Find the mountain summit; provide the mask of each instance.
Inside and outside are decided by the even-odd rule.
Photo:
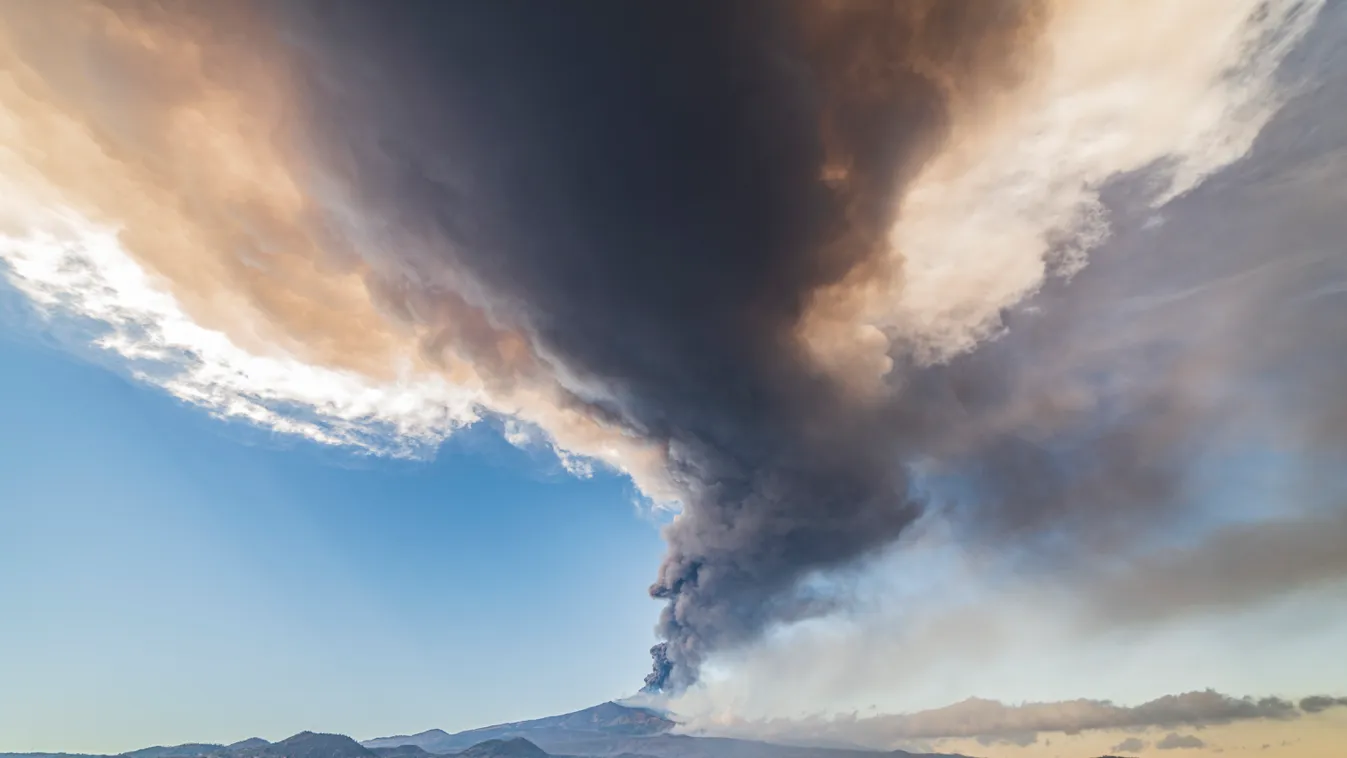
[[[438,729],[415,734],[374,739],[361,743],[368,748],[385,748],[406,745],[414,745],[432,753],[457,752],[486,741],[523,738],[549,752],[571,752],[562,749],[579,743],[617,737],[643,737],[667,733],[676,723],[649,709],[626,706],[611,701],[585,709],[556,716],[496,725],[451,734]]]

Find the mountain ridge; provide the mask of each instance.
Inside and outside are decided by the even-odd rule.
[[[254,737],[227,745],[203,743],[148,747],[112,756],[62,753],[0,753],[0,758],[967,758],[952,754],[933,754],[774,743],[742,739],[671,733],[678,723],[653,709],[624,705],[610,701],[585,709],[549,717],[498,724],[454,733],[435,728],[414,734],[375,738],[359,742],[345,735],[303,731],[275,743]]]
[[[409,735],[399,735],[365,740],[361,744],[376,751],[412,745],[432,754],[462,754],[473,745],[485,740],[524,739],[537,746],[547,755],[568,758],[583,756],[590,758],[875,758],[880,755],[901,758],[962,758],[948,754],[917,754],[899,750],[888,752],[864,749],[783,744],[723,737],[698,736],[671,733],[678,723],[652,709],[609,702],[556,716],[498,724],[454,733],[433,729]]]

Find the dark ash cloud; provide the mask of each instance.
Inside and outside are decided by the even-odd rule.
[[[1105,555],[1125,563],[1146,540],[1189,515],[1192,479],[1216,439],[1305,444],[1340,453],[1338,381],[1346,374],[1338,301],[1305,297],[1307,286],[1346,277],[1340,252],[1309,248],[1271,261],[1284,242],[1256,211],[1280,202],[1305,238],[1330,239],[1342,214],[1298,203],[1303,186],[1272,201],[1229,189],[1245,164],[1175,201],[1171,221],[1143,235],[1154,173],[1113,186],[1108,205],[1122,230],[1074,280],[1048,284],[1023,308],[1006,313],[1003,338],[940,365],[923,365],[893,333],[883,392],[862,394],[812,354],[800,330],[820,294],[902,276],[879,264],[907,184],[954,132],[955,113],[1016,82],[1048,14],[1040,2],[696,2],[664,6],[600,1],[562,9],[525,3],[310,1],[279,8],[296,55],[315,161],[336,174],[383,243],[362,251],[369,285],[387,309],[426,335],[421,349],[433,358],[451,343],[468,353],[487,385],[555,384],[557,410],[646,445],[681,504],[651,595],[665,602],[646,688],[674,693],[694,683],[707,656],[753,642],[771,627],[829,613],[848,603],[845,593],[821,583],[894,543],[925,512],[948,516],[963,536],[1010,556],[1018,569],[1054,571]],[[1278,129],[1255,150],[1250,165],[1309,166],[1347,141],[1340,127],[1328,126],[1307,139],[1278,143]],[[1339,575],[1321,549],[1289,571],[1287,582],[1314,582]],[[918,467],[959,481],[959,493],[931,503]],[[1229,602],[1275,593],[1280,580],[1269,579]],[[1321,40],[1305,59],[1336,54]]]
[[[754,640],[767,626],[827,613],[838,599],[803,587],[811,574],[844,566],[891,543],[921,512],[898,457],[912,430],[890,412],[859,402],[807,358],[795,334],[812,292],[839,281],[882,251],[901,184],[942,139],[952,87],[973,92],[1004,77],[1036,18],[1036,1],[954,2],[587,4],[557,8],[529,3],[406,3],[390,6],[334,1],[287,9],[301,48],[313,55],[310,106],[323,124],[325,161],[348,170],[365,206],[433,241],[376,265],[396,280],[379,286],[410,313],[425,313],[430,281],[470,281],[495,322],[526,333],[539,362],[562,375],[569,408],[648,441],[664,452],[667,474],[680,491],[682,514],[665,532],[670,549],[650,593],[665,602],[650,688],[676,690],[691,684],[708,653]]]
[[[1205,742],[1199,738],[1193,735],[1182,735],[1172,732],[1163,738],[1155,743],[1155,747],[1160,750],[1187,749],[1198,749],[1206,746]]]
[[[1119,743],[1110,748],[1110,751],[1117,752],[1138,752],[1145,749],[1149,743],[1139,738],[1133,737],[1125,739]]]
[[[1317,713],[1337,707],[1347,707],[1347,697],[1311,696],[1301,700],[1299,704],[1300,709],[1308,713]]]

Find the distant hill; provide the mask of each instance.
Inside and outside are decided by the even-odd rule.
[[[458,758],[548,758],[548,754],[536,745],[528,740],[523,738],[502,739],[489,740],[473,745],[457,754]]]
[[[429,752],[415,745],[401,745],[393,747],[373,747],[369,749],[381,758],[426,758],[437,755]]]
[[[277,743],[272,743],[260,738],[249,738],[227,746],[207,743],[191,743],[173,746],[155,746],[117,755],[61,754],[34,754],[0,753],[0,758],[379,758],[378,754],[362,746],[352,738],[343,735],[302,732]],[[403,758],[413,758],[408,754]]]
[[[376,754],[353,739],[344,735],[315,733],[305,731],[276,743],[257,748],[256,758],[377,758]]]
[[[216,751],[224,749],[224,745],[203,743],[190,743],[186,744],[166,747],[162,746],[149,747],[122,754],[125,758],[195,758]]]

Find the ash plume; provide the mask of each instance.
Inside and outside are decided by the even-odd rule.
[[[548,12],[507,2],[493,12],[422,6],[338,25],[329,13],[326,47],[367,51],[394,40],[417,68],[399,72],[400,100],[356,107],[382,114],[375,126],[398,135],[385,154],[349,141],[364,187],[377,175],[393,182],[379,191],[391,214],[422,210],[454,251],[452,264],[491,294],[498,316],[526,329],[538,354],[565,368],[569,406],[655,444],[678,494],[682,513],[665,531],[670,549],[650,594],[666,601],[649,689],[676,691],[692,683],[708,651],[749,642],[770,625],[827,612],[835,599],[801,585],[811,573],[842,566],[891,543],[921,512],[895,456],[906,429],[872,403],[857,399],[813,360],[796,334],[813,292],[845,278],[884,252],[896,196],[949,128],[951,98],[1005,76],[1037,16],[1035,3],[697,3],[655,7],[603,3],[567,9],[564,22]],[[459,192],[444,178],[401,168],[436,165],[437,154],[453,156],[472,192]],[[449,89],[429,105],[406,90],[426,70]],[[438,112],[437,104],[469,104],[466,113]],[[354,17],[369,6],[336,4]],[[448,36],[430,39],[418,29],[434,27]]]
[[[652,659],[652,671],[645,677],[642,691],[648,693],[659,693],[673,672],[674,666],[667,653],[668,647],[667,643],[659,643],[651,648],[650,652]]]
[[[628,474],[647,497],[678,508],[651,595],[664,602],[647,690],[674,694],[694,683],[708,657],[754,642],[774,627],[833,612],[851,600],[834,579],[897,541],[924,513],[950,519],[960,537],[1024,559],[1018,567],[1055,568],[1097,552],[1114,558],[1192,512],[1186,488],[1216,439],[1274,441],[1337,454],[1343,439],[1338,305],[1341,253],[1298,238],[1294,254],[1273,260],[1289,239],[1250,226],[1277,197],[1220,195],[1220,176],[1261,177],[1240,163],[1283,102],[1272,85],[1323,4],[1306,0],[1076,3],[1027,0],[752,0],[671,4],[316,0],[230,5],[79,0],[59,14],[46,5],[0,0],[0,62],[16,75],[0,83],[0,102],[16,148],[0,155],[0,227],[7,278],[43,308],[109,324],[104,349],[174,369],[137,375],[217,414],[325,443],[399,454],[408,439],[426,446],[487,415],[544,439],[577,473],[594,461]],[[1307,144],[1261,146],[1300,167],[1347,143],[1328,117]],[[1301,231],[1331,229],[1336,215],[1308,205],[1287,209]],[[1158,209],[1182,211],[1148,238],[1137,232]],[[1295,581],[1336,570],[1317,553]]]

